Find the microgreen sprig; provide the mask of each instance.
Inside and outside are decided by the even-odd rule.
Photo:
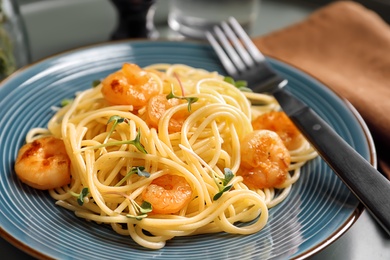
[[[128,218],[134,218],[137,220],[141,220],[146,217],[147,217],[147,213],[151,212],[152,210],[152,206],[150,202],[144,201],[143,202],[141,205],[138,205],[134,200],[130,200],[131,203],[134,209],[135,209],[136,215],[128,214],[125,216]]]
[[[188,112],[191,112],[191,105],[197,101],[198,101],[198,98],[196,97],[189,97],[181,96],[177,96],[173,94],[173,91],[171,91],[166,97],[168,100],[172,98],[178,98],[176,99],[186,100],[188,103],[188,108],[187,106]]]
[[[85,201],[85,197],[89,194],[89,190],[88,187],[84,187],[80,193],[75,193],[71,191],[70,194],[75,197],[77,197],[77,201],[80,206],[82,206],[83,205]]]
[[[131,144],[135,146],[138,150],[146,154],[147,154],[147,152],[144,146],[141,144],[140,139],[140,134],[141,134],[140,130],[139,130],[136,137],[135,138],[135,139],[130,141],[129,144]]]
[[[224,81],[233,85],[242,91],[246,91],[251,92],[253,91],[249,88],[248,89],[248,85],[247,81],[241,80],[235,80],[231,77],[230,76],[226,76],[225,78],[224,76]]]
[[[120,145],[126,144],[130,144],[134,146],[141,152],[145,154],[147,154],[147,152],[145,148],[140,141],[141,132],[138,129],[137,136],[132,140],[125,140],[121,141],[107,142],[108,139],[111,135],[115,129],[118,124],[121,123],[128,121],[128,119],[115,115],[110,117],[107,123],[108,125],[110,122],[114,122],[105,140],[102,144],[93,146],[85,147],[80,150],[82,151],[90,149],[98,149],[104,147]]]
[[[86,147],[80,150],[92,149],[96,149],[104,147],[120,145],[126,144],[130,144],[134,146],[141,152],[145,154],[147,154],[147,152],[144,146],[141,144],[140,139],[140,131],[138,131],[137,136],[132,140],[117,141],[105,143],[98,145],[87,147]]]
[[[114,115],[110,117],[107,123],[108,125],[110,122],[114,122],[115,126],[120,123],[124,122],[127,119],[122,117],[121,117],[117,115]]]
[[[113,122],[113,124],[106,138],[105,137],[105,141],[104,143],[108,140],[118,124],[123,123],[125,120],[126,119],[117,115],[114,115],[110,117],[107,123],[107,125],[112,122]]]
[[[72,103],[74,99],[64,98],[66,99],[61,100],[61,103],[60,103],[62,107],[64,107],[69,104]]]
[[[93,80],[91,84],[93,88],[97,87],[101,82],[101,80]]]
[[[223,178],[216,176],[215,175],[214,179],[219,189],[219,191],[218,193],[214,195],[213,200],[218,200],[223,194],[223,193],[228,191],[231,189],[232,185],[228,185],[231,180],[233,179],[234,175],[232,171],[228,168],[224,168],[224,176]]]
[[[119,186],[123,184],[131,175],[136,174],[141,177],[145,177],[148,178],[150,177],[150,173],[146,171],[145,172],[145,167],[141,166],[135,166],[131,168],[131,170],[114,186]]]

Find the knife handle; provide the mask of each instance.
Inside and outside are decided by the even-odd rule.
[[[273,93],[275,97],[284,111],[290,118],[323,159],[333,170],[344,183],[360,201],[390,236],[390,182],[331,128],[324,120],[305,104],[299,100],[284,88],[280,88]]]

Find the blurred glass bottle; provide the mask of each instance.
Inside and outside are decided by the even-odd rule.
[[[157,38],[158,34],[156,30],[153,23],[153,19],[155,8],[154,9],[155,0],[111,0],[118,13],[118,24],[116,30],[112,33],[111,39],[115,40],[119,39],[136,38]]]
[[[26,30],[24,22],[20,14],[19,7],[16,0],[0,0],[0,80],[5,78],[17,69],[29,63],[30,61],[30,54]]]

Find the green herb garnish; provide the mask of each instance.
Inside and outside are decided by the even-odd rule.
[[[233,85],[242,91],[247,91],[252,92],[252,91],[249,87],[248,89],[248,85],[247,81],[242,80],[238,80],[236,81],[231,77],[230,76],[226,76],[224,79],[224,81]]]
[[[73,102],[73,99],[64,99],[62,100],[61,101],[61,106],[64,107],[69,104]]]
[[[110,130],[110,131],[105,139],[105,143],[108,140],[118,124],[123,123],[125,120],[126,119],[117,115],[115,115],[110,117],[107,123],[107,125],[112,122],[114,122]]]
[[[129,142],[129,144],[131,144],[135,146],[138,150],[146,154],[147,154],[147,152],[143,145],[141,144],[140,139],[140,130],[139,130],[135,139]]]
[[[119,186],[123,184],[132,174],[136,174],[141,177],[145,177],[148,178],[150,177],[150,173],[146,171],[144,171],[145,169],[145,167],[141,166],[134,166],[136,167],[132,167],[132,169],[125,175],[123,179],[118,182],[115,186]]]
[[[104,143],[101,145],[105,145],[104,147],[108,146],[108,144],[115,145],[127,144],[131,144],[135,146],[138,150],[146,154],[147,154],[147,152],[142,144],[141,145],[140,138],[140,132],[139,130],[136,137],[134,140],[126,141],[128,140],[124,141],[105,143],[109,138],[117,126],[119,124],[128,121],[128,119],[126,118],[121,117],[117,115],[114,115],[110,117],[107,123],[107,125],[112,122],[113,122],[113,124],[106,138]]]
[[[151,212],[152,210],[152,206],[150,202],[144,201],[143,202],[141,205],[138,205],[134,200],[130,200],[134,209],[135,209],[136,215],[128,214],[125,216],[128,218],[134,218],[137,220],[141,220],[146,217],[147,217],[147,213]]]
[[[219,191],[218,193],[214,195],[213,200],[218,200],[223,194],[223,193],[228,191],[231,189],[232,185],[228,185],[229,182],[233,179],[234,175],[232,171],[228,168],[224,168],[224,176],[223,178],[219,177],[214,177],[216,183],[219,189]]]
[[[176,96],[172,93],[174,92],[172,90],[166,97],[168,100],[172,98],[175,98],[185,100],[188,102],[188,106],[187,108],[190,113],[191,111],[191,104],[192,104],[199,100],[198,99],[197,97],[190,97],[180,96]]]
[[[147,154],[147,152],[145,148],[140,141],[140,137],[141,133],[140,130],[139,130],[135,139],[131,140],[117,141],[104,143],[99,145],[85,147],[80,149],[80,151],[84,151],[90,149],[97,149],[110,146],[116,146],[125,144],[129,144],[134,146],[141,152],[145,154]]]
[[[93,80],[92,83],[91,82],[93,88],[97,87],[101,82],[101,80]]]
[[[84,198],[89,194],[89,190],[88,187],[84,187],[80,193],[78,194],[79,193],[70,192],[72,196],[77,197],[77,201],[80,206],[82,206],[84,203]]]

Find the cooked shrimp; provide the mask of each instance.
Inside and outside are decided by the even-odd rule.
[[[293,123],[284,112],[278,111],[272,111],[261,115],[252,121],[252,125],[255,130],[265,129],[273,131],[277,133],[281,138],[287,149],[292,150],[297,149],[301,145],[304,140],[303,136]]]
[[[157,128],[160,119],[168,109],[178,105],[186,101],[175,98],[167,99],[165,94],[160,94],[151,98],[148,103],[147,110],[147,117],[146,121],[148,122],[149,126]],[[172,133],[180,131],[183,123],[189,114],[187,110],[185,111],[181,111],[172,116],[169,122],[168,129],[168,133]]]
[[[146,71],[141,69],[138,65],[134,64],[125,63],[122,68],[122,69],[107,76],[102,82],[102,93],[105,99],[110,103],[117,105],[133,105],[136,110],[146,105],[149,99],[160,92],[160,86],[154,77],[153,77]]]
[[[147,201],[152,204],[153,210],[154,213],[163,214],[167,214],[176,213],[182,209],[190,202],[192,194],[192,189],[191,187],[184,177],[176,175],[167,174],[157,178],[151,182],[151,184],[143,191],[142,196],[143,200]]]
[[[18,177],[22,182],[34,188],[44,190],[57,188],[69,184],[71,179],[70,168],[70,160],[66,152],[65,146],[62,140],[51,136],[38,139],[21,147],[18,154],[15,164],[15,170]]]
[[[276,187],[282,184],[286,180],[291,159],[289,152],[283,143],[281,139],[275,132],[267,130],[257,130],[245,136],[241,143],[241,163],[240,168],[237,174],[244,178],[244,183],[250,187],[261,188],[267,188]]]

